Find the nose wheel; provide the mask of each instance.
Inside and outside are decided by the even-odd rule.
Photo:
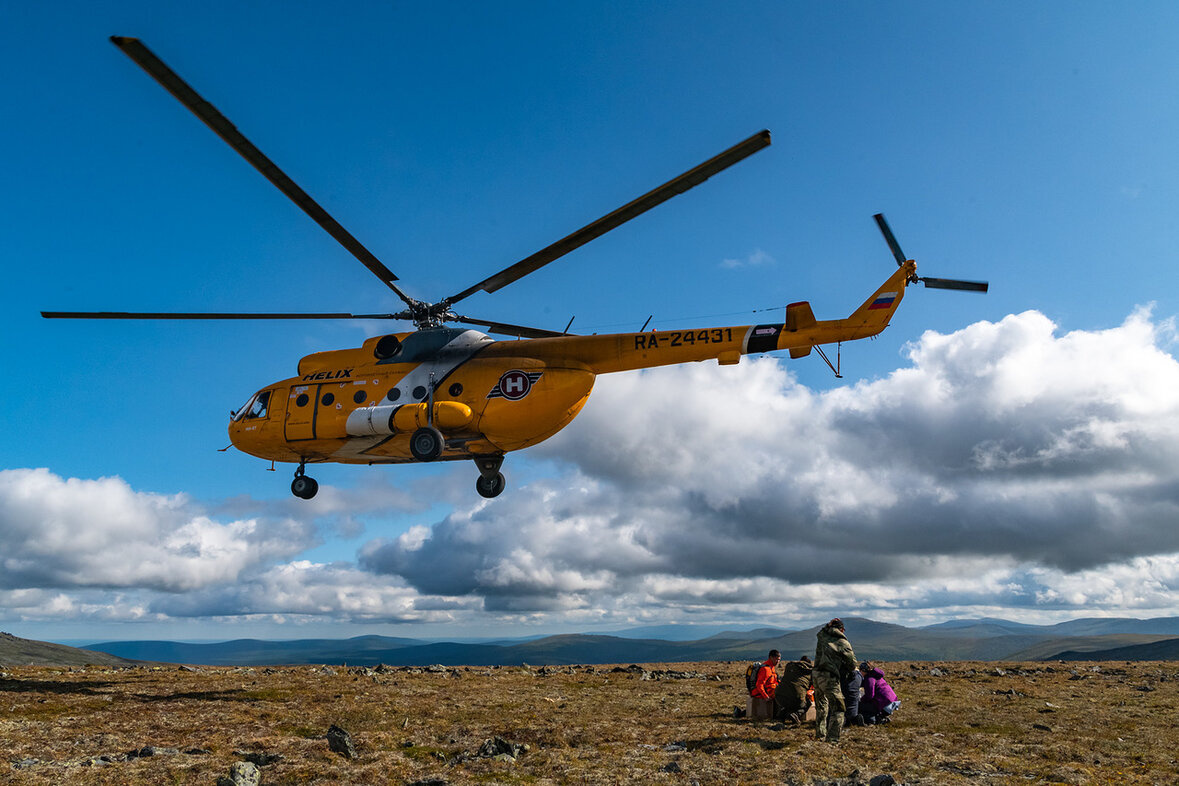
[[[500,470],[503,460],[503,456],[476,457],[475,462],[480,472],[480,476],[476,481],[476,490],[483,498],[493,498],[499,496],[506,487],[506,479]]]
[[[303,499],[308,500],[314,497],[318,490],[318,484],[316,480],[309,476],[305,475],[305,462],[300,462],[291,485],[292,493],[297,497]]]

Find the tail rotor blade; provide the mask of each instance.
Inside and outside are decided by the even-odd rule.
[[[898,265],[903,267],[908,258],[904,254],[883,215],[879,213],[873,216],[878,226],[894,256]]]
[[[921,277],[919,280],[928,288],[943,289],[984,293],[988,292],[989,286],[988,282],[982,282],[926,277]]]

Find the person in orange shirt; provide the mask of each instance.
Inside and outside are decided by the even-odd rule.
[[[755,719],[760,718],[772,718],[774,708],[773,703],[779,680],[776,669],[780,659],[780,654],[778,650],[771,650],[766,661],[759,670],[755,686],[750,694],[752,698],[750,717]]]

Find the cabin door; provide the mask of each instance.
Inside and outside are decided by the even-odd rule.
[[[314,439],[316,435],[316,421],[320,384],[291,386],[290,390],[285,422],[285,439],[290,440],[305,440]]]

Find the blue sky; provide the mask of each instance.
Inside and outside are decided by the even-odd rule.
[[[228,638],[241,636],[526,634],[672,622],[812,623],[836,610],[917,625],[954,616],[1004,616],[1035,622],[1107,614],[1146,616],[1179,614],[1179,537],[1171,534],[1179,489],[1173,317],[1177,312],[1179,12],[1172,3],[451,3],[443,11],[421,4],[210,3],[191,11],[166,3],[6,6],[3,100],[3,360],[8,376],[0,469],[0,626],[31,638]],[[140,37],[423,298],[440,299],[512,263],[765,127],[773,146],[509,288],[465,300],[463,312],[491,319],[585,333],[693,326],[769,321],[756,311],[808,299],[820,319],[846,315],[890,273],[894,264],[870,217],[882,210],[923,275],[990,280],[988,296],[914,290],[882,337],[842,347],[842,381],[814,356],[601,377],[584,414],[554,440],[507,459],[508,493],[489,504],[474,496],[472,466],[316,468],[323,492],[309,504],[289,496],[290,471],[224,448],[228,412],[314,351],[352,346],[389,328],[382,323],[108,323],[41,320],[38,310],[387,311],[399,307],[391,292],[106,40],[113,34]]]

